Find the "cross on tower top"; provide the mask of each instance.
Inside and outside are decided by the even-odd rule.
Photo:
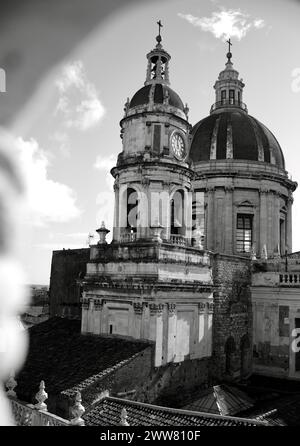
[[[161,22],[161,20],[157,21],[157,24],[159,28],[159,37],[161,35],[160,32],[161,34],[161,29],[163,26]]]
[[[230,39],[226,41],[228,44],[228,51],[230,54],[231,50],[231,46],[234,44],[231,43],[231,39],[229,38]]]

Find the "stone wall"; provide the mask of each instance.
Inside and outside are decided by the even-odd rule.
[[[196,388],[207,388],[209,381],[209,369],[210,359],[206,358],[199,360],[187,360],[177,364],[169,364],[163,367],[157,368],[153,366],[154,362],[154,347],[150,346],[138,354],[132,359],[109,373],[105,376],[96,380],[91,379],[92,383],[81,389],[83,404],[87,410],[94,403],[103,397],[108,391],[110,395],[142,402],[163,404],[166,400],[170,406],[179,407],[183,402],[187,393],[191,393]],[[69,409],[73,404],[72,391],[67,391],[60,395],[55,410],[53,405],[51,409],[61,416],[69,418]]]
[[[85,248],[83,249],[78,249],[54,251],[52,257],[49,295],[50,307],[50,317],[58,316],[60,317],[77,318],[81,318],[81,309],[80,298],[81,292],[80,287],[75,281],[86,274],[86,265],[89,260],[90,248]]]
[[[252,311],[250,287],[251,279],[250,260],[242,257],[222,255],[217,254],[214,261],[213,272],[215,289],[214,296],[213,337],[213,366],[211,372],[214,378],[233,380],[241,378],[250,374],[252,367]]]

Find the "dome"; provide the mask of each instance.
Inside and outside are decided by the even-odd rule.
[[[168,97],[169,105],[177,108],[183,111],[184,107],[183,103],[179,96],[176,92],[166,85],[161,84],[157,82],[154,86],[154,92],[153,99],[155,104],[164,104],[164,98]],[[150,99],[150,92],[152,85],[148,84],[143,87],[135,93],[131,100],[129,105],[129,109],[149,103]]]
[[[230,158],[237,160],[259,161],[274,164],[281,168],[285,169],[285,163],[282,151],[280,145],[271,131],[256,119],[241,110],[228,110],[217,113],[213,113],[196,124],[192,130],[192,139],[189,157],[193,162],[206,161],[212,159],[223,160],[227,158],[226,154],[229,145],[233,148]],[[211,156],[212,151],[215,153]]]

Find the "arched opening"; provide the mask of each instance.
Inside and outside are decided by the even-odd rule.
[[[225,369],[226,375],[231,376],[233,375],[234,371],[234,367],[235,357],[236,347],[234,339],[231,335],[227,340],[225,344],[225,356],[226,354],[225,363]]]
[[[173,195],[170,204],[170,230],[171,236],[182,236],[184,239],[185,231],[185,208],[184,191],[178,189]]]
[[[240,374],[241,372],[241,377],[244,378],[248,377],[251,372],[251,352],[249,336],[246,334],[241,338],[240,347],[241,363]]]
[[[137,224],[139,216],[138,204],[138,195],[136,190],[130,187],[127,191],[127,229],[129,229],[131,233],[136,233],[137,229]]]

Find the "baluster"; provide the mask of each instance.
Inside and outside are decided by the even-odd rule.
[[[129,424],[127,420],[128,417],[126,408],[124,408],[121,410],[120,425],[125,426],[129,426]]]

